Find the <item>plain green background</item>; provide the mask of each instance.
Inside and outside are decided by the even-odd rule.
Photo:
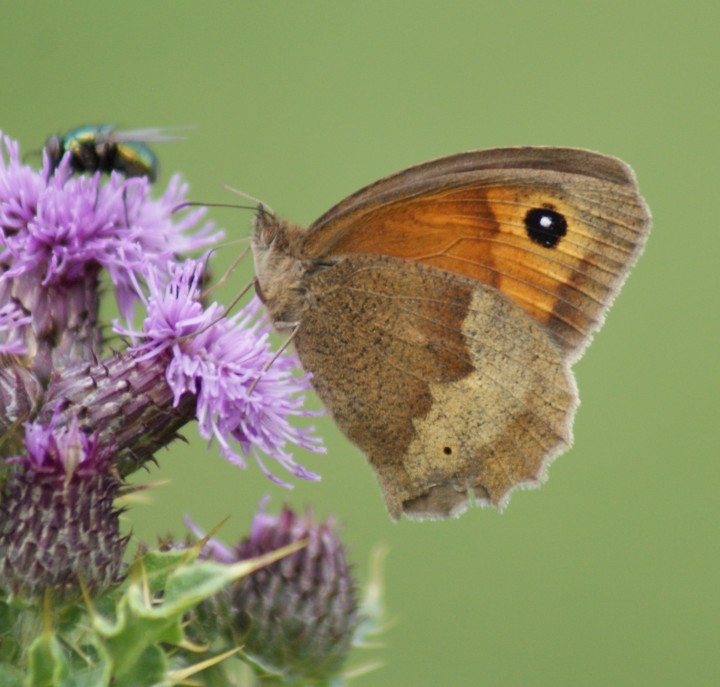
[[[0,25],[0,127],[29,151],[40,147],[47,135],[87,123],[113,123],[125,128],[195,124],[185,141],[155,147],[164,170],[159,187],[178,169],[191,184],[193,200],[236,203],[225,183],[261,197],[291,220],[308,224],[342,197],[386,174],[437,156],[497,145],[542,144],[580,146],[620,156],[634,167],[655,219],[649,245],[602,330],[576,369],[582,399],[572,450],[556,461],[542,490],[517,493],[504,513],[473,509],[457,521],[434,523],[390,522],[373,476],[361,456],[324,418],[317,424],[329,447],[328,456],[297,455],[301,462],[324,475],[321,484],[304,483],[288,494],[266,481],[254,465],[244,472],[231,467],[188,430],[191,445],[162,452],[148,478],[173,480],[154,494],[155,504],[133,507],[128,522],[139,539],[180,531],[186,511],[206,529],[230,514],[222,533],[230,541],[245,532],[262,493],[272,493],[272,506],[312,504],[319,516],[337,515],[359,576],[365,579],[372,547],[386,543],[386,602],[391,623],[380,648],[354,654],[352,664],[380,658],[386,666],[354,683],[364,685],[716,685],[720,674],[720,546],[718,536],[718,389],[719,127],[718,3],[611,0],[600,2],[435,2],[4,3]],[[250,216],[240,211],[214,210],[211,216],[234,237],[248,236]],[[220,296],[226,303],[251,274],[249,260]],[[220,273],[239,248],[221,250],[215,267]]]

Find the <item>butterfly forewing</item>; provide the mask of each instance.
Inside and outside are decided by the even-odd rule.
[[[574,360],[602,322],[604,314],[644,244],[649,220],[647,209],[636,188],[633,175],[624,163],[598,154],[568,149],[518,149],[497,149],[447,158],[407,171],[369,187],[339,205],[313,225],[305,238],[305,251],[312,255],[339,256],[359,253],[388,255],[416,261],[479,280],[501,292],[547,327],[561,348]],[[553,220],[562,228],[562,235],[553,236]],[[454,158],[462,170],[450,172]],[[482,152],[492,153],[489,161]],[[550,221],[547,231],[542,223]]]

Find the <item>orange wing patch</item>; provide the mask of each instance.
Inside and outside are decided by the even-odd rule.
[[[332,255],[379,254],[403,258],[474,278],[498,289],[539,322],[547,326],[563,349],[570,353],[581,349],[601,322],[603,313],[622,281],[627,266],[638,252],[643,236],[637,225],[644,210],[634,195],[621,192],[609,193],[607,185],[586,178],[582,196],[568,194],[556,186],[524,185],[486,185],[435,191],[370,208],[354,217],[332,246]],[[538,210],[541,222],[556,217],[566,228],[553,247],[532,238],[533,224],[537,228]]]

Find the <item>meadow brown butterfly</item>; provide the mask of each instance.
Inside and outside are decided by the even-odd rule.
[[[570,366],[580,357],[642,249],[651,220],[631,169],[620,160],[585,150],[549,147],[516,147],[467,152],[421,164],[381,180],[346,198],[306,229],[287,223],[261,207],[255,220],[253,243],[257,291],[277,329],[291,332],[302,365],[313,374],[312,383],[343,432],[362,449],[377,474],[391,517],[443,518],[460,514],[472,500],[502,508],[514,487],[541,484],[551,460],[570,446],[578,395]]]

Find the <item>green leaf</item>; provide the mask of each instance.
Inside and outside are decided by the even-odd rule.
[[[146,582],[151,594],[157,594],[165,588],[168,576],[175,570],[185,565],[191,565],[197,556],[197,551],[190,549],[180,550],[174,549],[167,551],[151,551],[147,553],[134,564],[134,577],[128,581],[132,583],[138,575],[142,575]]]
[[[128,585],[117,605],[115,617],[110,619],[97,613],[93,618],[93,627],[106,650],[112,663],[116,684],[123,684],[137,674],[136,667],[141,661],[148,661],[151,668],[159,667],[157,653],[150,648],[161,642],[177,646],[184,641],[183,626],[184,615],[200,602],[217,593],[235,580],[304,546],[303,541],[262,557],[230,565],[208,561],[188,562],[186,556],[145,555],[141,564],[150,566],[150,570],[141,568]],[[165,581],[165,588],[161,596],[152,592],[152,586]]]
[[[23,683],[23,676],[21,671],[5,664],[0,663],[0,684],[4,687],[22,687]]]
[[[163,650],[156,645],[146,648],[139,656],[136,661],[125,674],[117,678],[113,683],[113,687],[148,687],[152,685],[166,684],[165,678],[168,667],[168,660]]]
[[[83,646],[81,649],[70,654],[70,675],[59,682],[60,687],[109,687],[112,679],[112,667],[108,657],[101,646]]]
[[[7,634],[11,634],[13,630],[14,622],[10,607],[6,602],[0,600],[0,636]]]
[[[31,645],[29,650],[28,671],[26,682],[27,687],[59,687],[70,674],[69,666],[61,645],[54,633],[50,631],[44,631]]]
[[[191,684],[198,672],[219,687],[229,684],[226,672],[229,658],[234,651],[211,655],[200,645],[193,646],[184,634],[188,613],[201,602],[219,593],[235,580],[304,546],[303,541],[262,557],[230,565],[196,560],[197,551],[151,552],[138,559],[132,574],[119,586],[96,599],[57,608],[54,615],[36,603],[23,606],[0,599],[0,687],[166,687],[177,684]]]
[[[102,638],[113,665],[113,673],[116,678],[120,678],[130,673],[148,648],[161,641],[177,644],[183,640],[181,624],[182,612],[170,613],[166,611],[162,602],[155,609],[139,584],[134,584],[126,592],[119,604],[115,621],[109,621],[99,616],[93,618],[93,625],[98,634]]]
[[[208,561],[181,568],[174,572],[168,579],[165,594],[165,602],[170,605],[181,604],[189,608],[221,590],[227,585],[248,574],[306,546],[305,540],[287,546],[266,555],[233,564],[224,564]]]
[[[371,573],[364,592],[359,615],[361,621],[355,631],[352,645],[360,647],[370,647],[375,646],[372,637],[381,634],[384,630],[383,622],[385,613],[383,597],[384,593],[383,572],[383,564],[388,551],[383,547],[378,547],[373,552],[371,563]]]
[[[11,606],[4,602],[0,602],[0,666],[13,659],[20,651],[16,635],[17,621],[17,614]],[[0,684],[5,684],[1,681]]]

